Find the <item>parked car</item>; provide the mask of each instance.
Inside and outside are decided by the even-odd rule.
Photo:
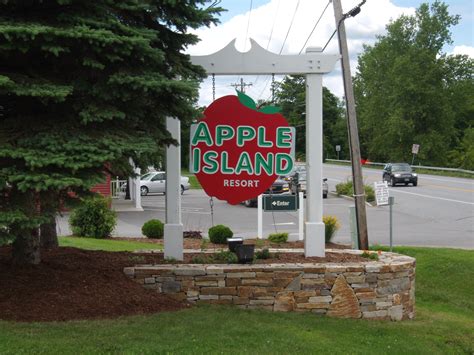
[[[392,187],[398,184],[403,184],[406,186],[411,183],[416,187],[418,183],[418,178],[417,174],[413,172],[411,166],[407,163],[390,163],[386,164],[383,170],[383,180],[388,182]]]
[[[307,176],[306,171],[302,171],[300,172],[295,174],[292,178],[290,185],[290,191],[292,194],[296,194],[300,192],[303,192],[305,196],[306,194],[306,188]],[[327,178],[323,178],[322,188],[322,192],[323,198],[327,198],[328,194],[328,189]]]
[[[264,194],[288,194],[289,190],[289,183],[279,177],[273,183],[270,188],[265,191]],[[246,207],[256,207],[257,205],[257,198],[253,198],[253,199],[246,200],[242,202]]]
[[[153,172],[150,172],[141,176],[140,179],[140,187],[141,195],[145,196],[149,193],[165,193],[166,189],[166,173],[162,171],[157,171]],[[181,176],[181,194],[183,194],[185,190],[189,190],[190,186],[189,182],[189,178]]]

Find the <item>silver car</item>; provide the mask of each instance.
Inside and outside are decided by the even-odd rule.
[[[306,194],[307,176],[306,171],[299,171],[301,172],[295,174],[292,179],[290,187],[290,190],[292,194],[296,194],[300,192],[303,192],[305,196]],[[323,198],[327,198],[328,196],[328,189],[327,178],[324,178],[322,184],[322,192]]]
[[[140,181],[140,187],[141,195],[145,196],[149,193],[165,193],[166,189],[166,173],[161,171],[154,172],[150,172],[141,176]],[[185,190],[189,190],[190,186],[189,182],[189,178],[181,176],[181,194],[183,194]]]

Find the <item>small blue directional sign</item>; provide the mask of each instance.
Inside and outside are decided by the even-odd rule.
[[[299,208],[298,197],[295,195],[272,195],[268,194],[263,196],[263,207],[264,211],[295,211]]]

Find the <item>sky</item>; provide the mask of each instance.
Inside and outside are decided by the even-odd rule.
[[[328,41],[335,28],[333,5],[329,0],[223,0],[217,5],[228,10],[219,17],[221,23],[210,28],[204,27],[193,31],[201,39],[199,43],[186,49],[189,55],[206,55],[214,53],[224,47],[236,37],[236,49],[244,53],[250,49],[249,38],[253,38],[261,46],[274,53],[289,54],[304,53],[307,47],[324,47]],[[358,55],[362,53],[364,44],[373,45],[376,40],[376,36],[386,34],[385,27],[392,20],[403,14],[411,15],[422,2],[433,3],[433,0],[367,0],[358,16],[345,20],[352,75],[356,72]],[[459,14],[461,18],[459,24],[451,29],[453,44],[445,47],[444,51],[449,54],[467,54],[474,59],[474,0],[445,0],[451,14]],[[243,77],[245,83],[250,84],[245,92],[255,100],[269,100],[271,96],[270,89],[271,79],[269,75],[248,75]],[[323,85],[340,98],[344,95],[339,61],[333,71],[323,77]],[[216,98],[235,93],[235,88],[231,85],[240,82],[240,77],[235,76],[216,76]],[[208,106],[212,101],[212,88],[211,79],[207,78],[201,85],[199,104]],[[327,45],[324,54],[338,54],[337,35]],[[358,4],[360,0],[341,0],[344,13]],[[275,81],[281,81],[283,76],[275,76]],[[320,20],[311,36],[311,32],[320,17]]]

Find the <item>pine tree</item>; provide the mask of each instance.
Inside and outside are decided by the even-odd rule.
[[[204,73],[202,68],[192,65],[183,50],[198,40],[188,29],[212,24],[221,8],[205,7],[206,1],[76,0],[39,0],[19,1],[4,0],[0,4],[0,237],[14,239],[14,260],[19,263],[36,263],[40,261],[39,248],[39,224],[51,222],[51,213],[42,213],[41,196],[48,193],[58,195],[72,192],[77,196],[87,193],[92,186],[102,181],[104,168],[108,166],[125,173],[131,173],[129,162],[130,157],[139,165],[144,164],[165,144],[174,143],[165,127],[165,117],[170,116],[188,120],[195,116],[193,105],[197,96],[197,84]]]

